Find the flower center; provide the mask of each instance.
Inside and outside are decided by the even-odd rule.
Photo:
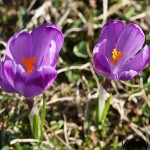
[[[36,58],[34,57],[29,57],[31,58],[24,57],[22,60],[23,65],[26,67],[26,73],[29,74],[34,70],[33,62],[34,64],[36,62]]]
[[[115,49],[114,48],[112,52],[112,56],[113,57],[109,58],[109,61],[113,63],[114,65],[118,64],[118,60],[122,57],[123,57],[123,53],[122,52],[118,52],[116,48]]]

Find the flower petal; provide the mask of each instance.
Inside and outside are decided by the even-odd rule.
[[[125,71],[121,72],[120,77],[119,75],[119,80],[122,80],[126,81],[131,79],[138,74],[137,72],[133,70],[128,70],[130,71]]]
[[[38,95],[42,93],[52,84],[55,79],[57,75],[57,73],[55,69],[51,67],[45,66],[42,67],[38,70],[34,70],[30,75],[26,74],[24,70],[21,66],[16,64],[12,61],[6,61],[4,65],[4,69],[8,85],[10,84],[10,85],[14,90],[15,88],[15,92],[17,92],[23,95],[27,98],[31,98]]]
[[[5,62],[4,65],[4,72],[6,77],[8,81],[12,86],[14,88],[20,93],[20,90],[18,90],[18,88],[20,89],[21,87],[21,90],[23,86],[22,86],[18,83],[23,82],[21,81],[25,82],[26,77],[27,79],[27,74],[26,74],[24,69],[23,69],[21,65],[17,65],[14,61],[9,60]],[[18,85],[19,84],[19,87]]]
[[[5,62],[2,67],[2,73],[1,80],[2,78],[1,83],[1,85],[4,90],[5,91],[9,93],[15,93],[16,91],[12,85],[10,83],[7,78],[5,71],[5,69],[5,65],[6,67]],[[9,69],[6,69],[7,70],[8,70],[8,74],[11,74],[9,70]],[[12,75],[12,79],[14,76],[15,75]],[[14,72],[14,69],[13,70]]]
[[[31,74],[25,82],[25,84],[23,90],[23,95],[27,98],[31,98],[40,94],[44,92],[54,81],[57,75],[57,73],[55,69],[51,67],[45,66],[43,67],[38,70],[36,70],[32,73]]]
[[[31,37],[29,33],[25,31],[20,31],[9,39],[6,51],[6,54],[5,61],[8,60],[16,60],[14,61],[18,64],[22,64],[22,59],[25,57],[31,57],[32,53],[32,41]]]
[[[106,57],[105,57],[99,53],[95,53],[94,56],[93,60],[94,64],[95,71],[99,74],[103,76],[107,76],[105,77],[110,78],[111,73],[111,69],[108,61]]]
[[[150,48],[146,45],[141,52],[138,53],[134,58],[129,61],[123,66],[122,67],[120,71],[120,72],[123,71],[135,70],[137,73],[141,72],[143,70],[150,60]]]
[[[23,85],[23,81],[24,83],[26,79],[26,75],[27,76],[24,70],[21,65],[18,65],[14,63],[16,62],[9,60],[5,62],[4,65],[4,74],[6,79],[4,79],[8,82],[5,82],[4,86],[6,83],[7,87],[9,84],[14,90],[15,88],[15,92],[22,93]],[[20,84],[21,82],[22,84]]]
[[[2,64],[2,60],[0,56],[0,87],[2,83],[2,68],[3,70]]]
[[[46,51],[52,50],[52,53],[54,54],[58,54],[63,44],[64,38],[62,33],[60,29],[54,25],[50,24],[45,24],[37,28],[31,33],[33,44],[34,49],[33,50],[34,57],[36,57],[37,61],[35,64],[36,67],[39,67],[42,63],[43,65],[43,59],[44,55],[48,52]],[[55,42],[56,48],[51,48],[51,41],[53,40]],[[53,56],[52,54],[52,58],[51,57],[50,55],[50,59],[52,59],[53,59]],[[45,59],[44,60],[45,62]]]
[[[14,81],[16,73],[16,66],[14,61],[9,60],[5,62],[4,65],[4,72],[7,79],[10,84],[14,87]]]
[[[11,85],[8,81],[6,77],[7,76],[3,76],[3,81],[2,79],[1,85],[4,91],[8,92],[9,93],[16,93],[16,91]]]
[[[108,43],[107,41],[106,48],[105,57],[110,58],[112,55],[112,51],[115,47],[116,49],[116,45],[119,37],[124,27],[124,23],[122,21],[116,20],[112,20],[108,22],[103,28],[101,32],[101,34],[99,38],[99,42],[104,41],[102,40],[107,39]]]
[[[117,47],[116,47],[119,52],[120,50],[123,54],[123,58],[122,56],[121,61],[120,65],[124,63],[134,56],[142,47],[143,44],[145,40],[145,38],[144,34],[142,30],[138,25],[134,24],[127,24],[123,31],[122,32],[119,38],[117,43]]]
[[[146,45],[141,52],[139,52],[136,56],[123,66],[121,70],[119,71],[121,72],[119,78],[119,79],[123,80],[121,79],[123,76],[123,79],[125,75],[128,76],[128,77],[126,77],[128,80],[134,77],[135,76],[141,72],[150,61],[150,48]],[[130,73],[132,72],[134,71],[134,73]],[[130,76],[130,78],[129,77]]]
[[[104,56],[105,56],[105,50],[106,52],[105,48],[107,40],[105,38],[104,40],[96,44],[93,50],[93,54],[98,53],[99,53]]]
[[[52,41],[51,39],[51,45],[50,49],[45,52],[43,59],[40,65],[42,66],[43,65],[47,66],[51,66],[55,68],[57,63],[58,56],[59,52],[55,49],[58,49],[56,48],[56,44],[53,39]]]

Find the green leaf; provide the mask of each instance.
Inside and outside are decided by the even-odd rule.
[[[35,139],[40,139],[39,134],[39,118],[37,114],[35,114],[33,118],[33,135]]]
[[[20,6],[17,12],[18,20],[18,21],[20,28],[21,28],[25,27],[29,20],[29,16],[28,16],[26,8],[21,6],[21,8]]]
[[[69,81],[75,84],[80,77],[80,71],[78,70],[69,70],[65,72],[66,75]]]
[[[60,9],[62,5],[62,1],[60,0],[55,0],[54,2],[54,6],[59,9],[59,7]]]
[[[7,146],[5,146],[1,149],[4,150],[9,150],[9,147]]]
[[[112,95],[110,95],[106,101],[106,103],[103,113],[102,117],[102,121],[105,121],[106,117],[108,113],[109,107],[110,109],[110,104],[112,97]]]
[[[146,37],[146,42],[149,46],[150,44],[150,36],[148,34]]]
[[[135,8],[134,7],[130,7],[129,9],[128,7],[126,14],[125,12],[125,17],[129,19],[130,18],[135,14]]]
[[[64,125],[64,121],[63,120],[59,120],[58,123],[58,129],[59,129]]]
[[[81,41],[77,46],[74,46],[73,50],[74,54],[78,57],[84,58],[88,58],[88,54],[86,48],[86,42],[85,41]]]
[[[62,129],[62,127],[64,123],[64,121],[62,120],[57,121],[53,120],[55,121],[51,121],[50,124],[54,131],[55,130],[59,130],[61,127]]]
[[[146,117],[150,117],[150,107],[146,104],[145,103],[142,107],[142,112]]]
[[[88,80],[88,84],[90,89],[93,89],[96,85],[96,83],[92,80]]]
[[[114,149],[117,150],[124,150],[122,147],[118,146]]]

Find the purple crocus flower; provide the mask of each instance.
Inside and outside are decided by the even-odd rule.
[[[8,42],[5,55],[5,59],[4,61],[0,60],[1,78],[1,85],[3,89],[7,92],[14,93],[18,93],[24,95],[24,97],[28,98],[32,98],[44,92],[54,81],[57,75],[57,73],[55,69],[59,52],[62,47],[64,39],[63,35],[60,29],[54,25],[52,24],[43,24],[43,25],[37,28],[30,33],[24,30],[17,33],[10,38]]]
[[[94,67],[97,73],[109,79],[116,80],[129,80],[131,79],[143,70],[148,63],[150,59],[150,49],[147,45],[140,51],[145,40],[145,38],[144,34],[142,30],[138,25],[130,23],[125,26],[123,22],[118,20],[112,20],[105,25],[102,30],[99,38],[98,43],[94,48],[93,52],[94,56],[93,60],[94,64]]]

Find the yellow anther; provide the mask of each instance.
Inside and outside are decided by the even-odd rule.
[[[22,59],[22,62],[26,68],[26,73],[29,74],[34,70],[33,62],[34,64],[36,62],[36,58],[34,57],[29,58],[25,57]]]
[[[111,62],[115,65],[118,64],[118,60],[122,57],[123,57],[123,53],[122,52],[118,52],[116,48],[114,49],[113,50],[112,54],[113,54],[111,58],[108,60]]]

